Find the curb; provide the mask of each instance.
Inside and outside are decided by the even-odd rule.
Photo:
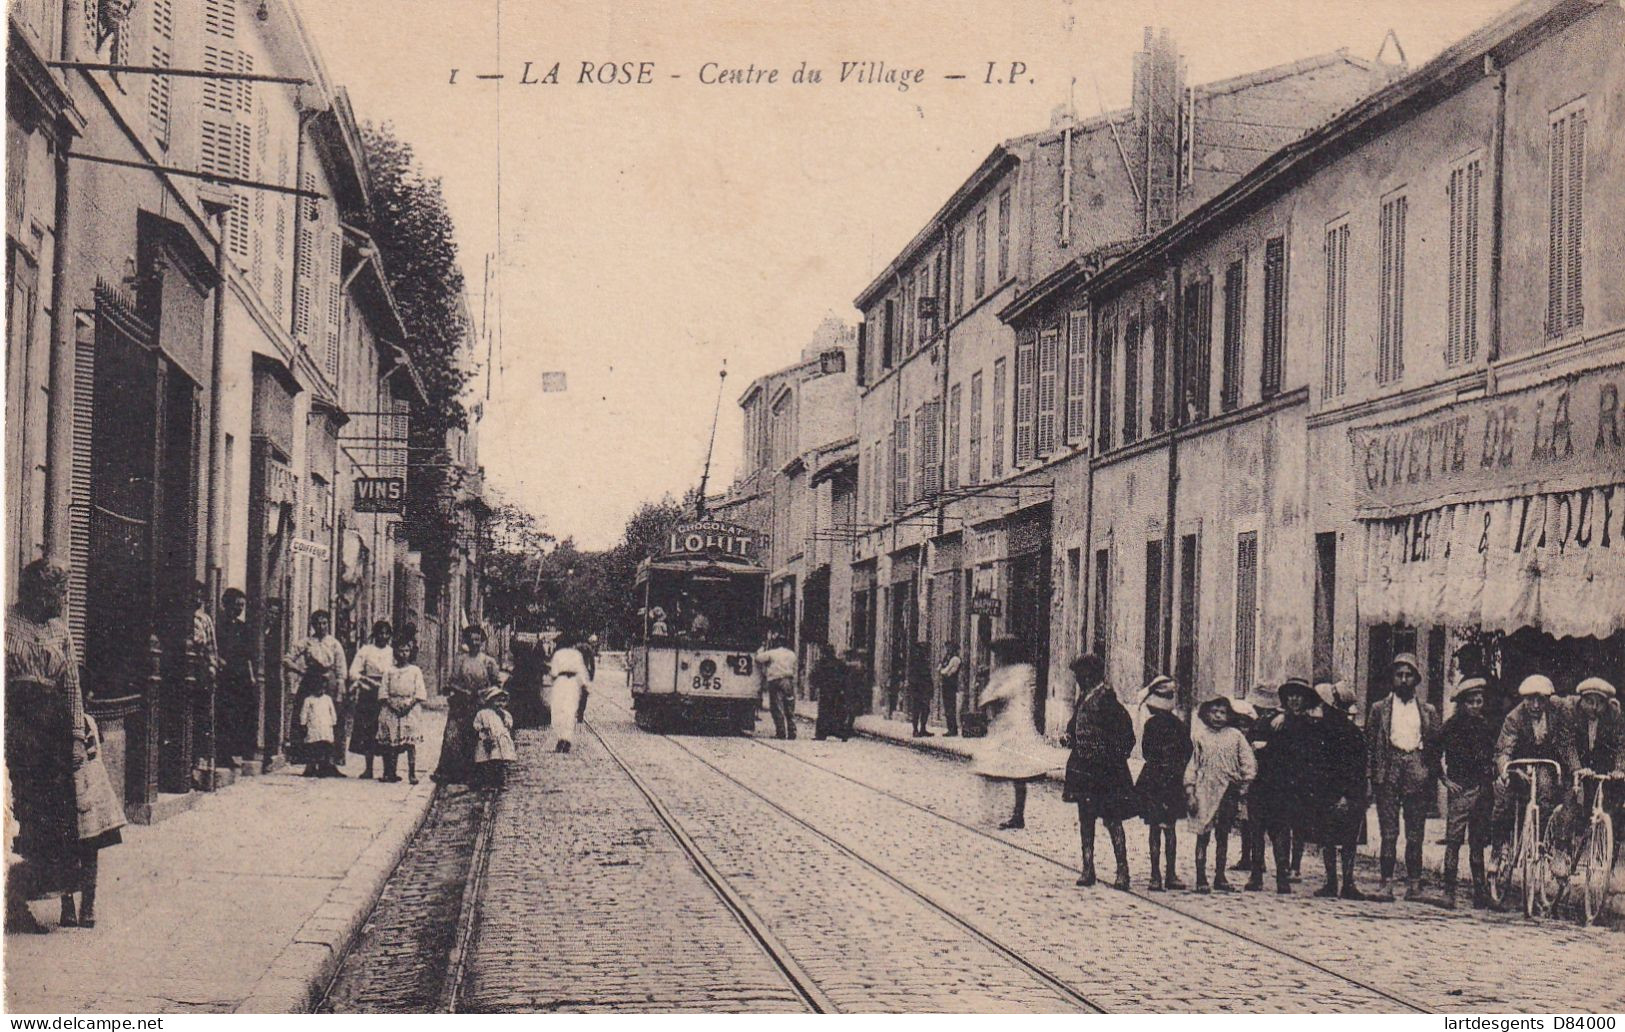
[[[370,914],[386,882],[399,863],[407,847],[427,817],[440,786],[427,778],[407,796],[405,806],[363,851],[346,874],[300,928],[290,943],[281,951],[247,997],[233,1008],[234,1013],[307,1013],[313,1010],[337,971],[338,965]]]

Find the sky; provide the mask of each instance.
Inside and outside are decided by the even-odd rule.
[[[721,382],[724,389],[709,488],[729,484],[742,457],[739,396],[752,379],[793,362],[828,312],[855,322],[851,300],[918,231],[999,140],[1043,128],[1069,102],[1081,118],[1126,106],[1143,27],[1169,27],[1187,62],[1187,82],[1200,83],[1346,47],[1354,56],[1375,57],[1392,27],[1412,68],[1513,5],[1510,0],[902,0],[885,3],[733,0],[604,3],[583,0],[298,0],[331,80],[348,88],[358,119],[393,123],[431,175],[439,176],[454,220],[474,318],[499,329],[500,348],[481,382],[480,458],[492,486],[539,517],[547,531],[591,548],[612,546],[637,505],[699,483]],[[924,81],[908,86],[838,80],[842,61],[924,70]],[[709,83],[718,69],[778,69],[777,83]],[[648,82],[578,82],[584,61],[608,79],[637,78],[649,61]],[[564,371],[568,391],[542,393],[542,374]],[[522,83],[527,60],[535,80],[559,62],[558,83]],[[824,76],[817,85],[791,81],[804,63]],[[484,292],[486,255],[496,271],[493,290]]]

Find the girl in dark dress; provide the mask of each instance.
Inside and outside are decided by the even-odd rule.
[[[1127,762],[1135,744],[1133,722],[1109,685],[1104,682],[1104,663],[1091,653],[1074,660],[1071,669],[1078,687],[1078,701],[1062,743],[1071,750],[1066,769],[1063,800],[1077,803],[1083,868],[1077,885],[1092,886],[1096,881],[1094,862],[1095,822],[1104,823],[1112,844],[1117,867],[1113,887],[1125,891],[1130,888],[1123,820],[1139,814],[1139,804]]]
[[[1169,676],[1161,675],[1148,684],[1143,702],[1149,713],[1142,728],[1141,747],[1144,764],[1135,787],[1139,801],[1140,816],[1148,826],[1151,873],[1149,887],[1151,891],[1179,890],[1187,887],[1176,876],[1177,844],[1176,823],[1188,814],[1182,782],[1184,771],[1192,750],[1190,732],[1177,713],[1177,686]],[[1162,857],[1166,856],[1166,875],[1163,874]]]

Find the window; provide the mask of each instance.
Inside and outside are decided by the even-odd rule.
[[[1038,352],[1038,404],[1036,452],[1040,455],[1048,455],[1056,449],[1057,391],[1060,333],[1058,328],[1046,329],[1040,334]]]
[[[1138,441],[1140,393],[1140,347],[1142,332],[1142,323],[1140,314],[1129,315],[1124,330],[1124,390],[1122,442],[1126,445]]]
[[[1034,381],[1036,369],[1036,343],[1031,333],[1025,333],[1018,341],[1016,349],[1015,420],[1015,443],[1014,466],[1018,467],[1032,459],[1034,452],[1033,444],[1034,424]]]
[[[1446,341],[1446,365],[1453,366],[1474,361],[1477,352],[1479,205],[1481,161],[1476,155],[1451,170],[1448,189],[1449,201],[1447,334]]]
[[[1235,260],[1228,265],[1225,275],[1225,289],[1222,366],[1221,377],[1221,411],[1230,411],[1239,406],[1243,355],[1243,340],[1245,309],[1245,268],[1243,260]]]
[[[898,464],[897,460],[898,442],[898,421],[894,421],[894,428],[888,439],[887,457],[890,474],[887,480],[888,485],[886,509],[894,513],[899,507],[899,500],[897,487],[898,479]]]
[[[1236,595],[1235,612],[1234,687],[1238,695],[1247,693],[1255,679],[1258,612],[1258,536],[1256,530],[1238,534],[1236,550]]]
[[[1011,210],[1011,191],[1007,189],[1000,194],[998,202],[997,253],[997,281],[1002,284],[1009,274]]]
[[[1327,230],[1325,248],[1326,274],[1324,346],[1321,397],[1325,399],[1342,396],[1346,389],[1346,329],[1347,263],[1349,226],[1344,222]]]
[[[1112,448],[1112,374],[1115,345],[1115,310],[1108,308],[1100,314],[1095,326],[1095,372],[1097,396],[1096,415],[1096,451],[1103,454]]]
[[[867,320],[858,322],[857,333],[856,380],[858,388],[865,387],[869,381],[867,362],[869,357],[868,350]]]
[[[972,485],[980,484],[982,477],[982,434],[983,372],[977,371],[972,376],[970,381],[968,467],[968,483]]]
[[[1162,617],[1163,543],[1160,539],[1147,542],[1145,557],[1145,594],[1142,683],[1148,683],[1163,672],[1163,651],[1161,639]]]
[[[1167,425],[1168,364],[1169,358],[1167,317],[1166,306],[1159,301],[1153,309],[1152,318],[1151,386],[1150,407],[1150,428],[1152,433],[1162,433]]]
[[[901,318],[902,353],[905,357],[914,351],[915,310],[915,278],[911,275],[903,281],[900,292],[902,309]]]
[[[1209,415],[1211,372],[1211,344],[1213,315],[1211,278],[1205,277],[1188,284],[1185,289],[1185,332],[1184,336],[1186,384],[1182,410],[1176,417],[1182,416],[1184,421],[1203,420]]]
[[[930,499],[940,493],[942,453],[941,449],[942,405],[940,401],[931,401],[921,405],[916,414],[915,423],[917,472],[915,478],[916,500]]]
[[[893,459],[894,480],[892,508],[896,511],[906,509],[910,503],[910,421],[906,418],[895,421],[893,436],[895,444]]]
[[[896,336],[896,304],[894,299],[887,298],[884,305],[883,336],[881,359],[881,370],[889,370],[894,363]]]
[[[1583,324],[1581,243],[1583,226],[1583,204],[1587,118],[1585,108],[1577,103],[1555,113],[1550,124],[1549,155],[1549,183],[1550,187],[1548,297],[1546,327],[1548,336],[1559,336]]]
[[[1005,440],[1004,425],[1006,405],[1007,377],[1006,371],[1007,361],[1004,357],[995,361],[993,371],[991,410],[991,478],[996,480],[1003,476],[1004,468],[1004,446]]]
[[[1067,401],[1065,434],[1067,442],[1084,443],[1087,436],[1087,312],[1074,310],[1068,317],[1067,360]]]
[[[1197,667],[1197,624],[1198,620],[1199,560],[1198,538],[1196,534],[1188,534],[1181,537],[1180,548],[1181,580],[1179,641],[1174,676],[1185,693],[1193,692],[1196,683]]]
[[[976,246],[975,261],[973,270],[975,297],[979,299],[984,296],[986,289],[987,255],[987,212],[985,208],[976,215]]]
[[[953,281],[951,285],[951,292],[953,296],[953,313],[956,317],[964,313],[965,303],[965,265],[967,260],[966,247],[966,232],[963,227],[956,231],[953,242],[953,252],[950,263],[952,268]]]
[[[949,491],[957,490],[960,485],[960,445],[963,384],[955,384],[950,388],[946,427],[946,486]]]
[[[1379,384],[1392,384],[1403,377],[1403,314],[1407,199],[1401,194],[1386,201],[1382,205],[1380,224],[1381,260],[1379,286],[1379,343],[1377,379]]]
[[[1103,662],[1107,660],[1107,650],[1108,644],[1107,625],[1109,613],[1108,595],[1109,579],[1109,549],[1097,549],[1094,555],[1094,586],[1092,644],[1091,649]]]
[[[1264,260],[1264,301],[1263,354],[1261,376],[1261,396],[1267,400],[1281,391],[1283,380],[1283,356],[1284,350],[1286,287],[1284,238],[1277,236],[1266,241]]]

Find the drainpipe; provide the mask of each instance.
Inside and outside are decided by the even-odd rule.
[[[67,565],[69,555],[69,509],[72,503],[73,423],[75,355],[74,322],[67,281],[70,225],[69,178],[69,141],[65,137],[57,142],[56,155],[50,327],[51,347],[48,381],[49,392],[46,416],[46,454],[43,544],[46,558]],[[64,62],[74,61],[75,0],[62,0],[60,55]],[[64,81],[73,73],[64,72]]]
[[[1491,55],[1485,55],[1485,72],[1496,76],[1496,110],[1492,144],[1492,172],[1490,290],[1490,321],[1487,363],[1489,378],[1488,393],[1495,394],[1495,364],[1500,358],[1502,325],[1502,266],[1504,223],[1504,158],[1507,110],[1507,78],[1505,68]]]
[[[211,607],[217,605],[224,577],[222,548],[224,515],[222,501],[224,493],[223,396],[227,281],[228,277],[226,242],[228,206],[214,207],[216,230],[214,262],[217,279],[214,292],[210,379],[208,465],[205,566],[205,577]]]
[[[949,374],[951,354],[949,322],[943,301],[943,284],[936,283],[936,294],[938,302],[937,325],[941,327],[941,368],[939,409],[941,414],[941,427],[939,465],[939,486],[946,491],[948,464],[949,444],[947,440],[949,392]],[[949,227],[945,224],[942,231],[943,237],[944,272],[950,279],[953,257]],[[945,502],[939,501],[937,516],[936,535],[941,536],[945,530]]]
[[[1163,669],[1172,674],[1176,652],[1173,640],[1174,601],[1177,588],[1174,579],[1179,538],[1176,529],[1177,505],[1179,428],[1184,424],[1184,401],[1186,372],[1184,354],[1186,341],[1179,335],[1174,353],[1174,406],[1170,406],[1171,424],[1168,431],[1168,469],[1165,520],[1165,545],[1163,559],[1162,637]],[[1176,259],[1171,272],[1173,296],[1169,307],[1173,315],[1173,327],[1183,328],[1182,267]],[[1190,698],[1194,692],[1194,685],[1182,685],[1181,690]]]

